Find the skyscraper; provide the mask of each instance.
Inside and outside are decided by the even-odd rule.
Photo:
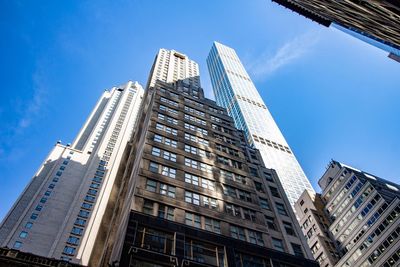
[[[303,231],[314,256],[321,266],[358,266],[362,267],[377,266],[387,267],[400,265],[400,186],[387,180],[336,161],[331,161],[319,182],[323,193],[315,195],[306,191],[297,202],[295,207],[301,223]]]
[[[182,53],[161,49],[156,57],[149,79],[151,85],[146,90],[138,123],[139,131],[134,135],[125,165],[120,171],[122,188],[115,202],[115,213],[104,229],[108,233],[104,253],[90,263],[95,266],[118,262],[119,266],[246,266],[250,264],[260,266],[316,266],[315,262],[308,260],[311,256],[289,204],[275,171],[265,168],[258,150],[249,146],[242,131],[237,130],[224,108],[218,106],[215,102],[205,98],[199,82],[189,82],[200,78],[197,71],[170,79],[157,73],[175,73],[175,68],[185,69],[189,63],[196,70],[198,65]],[[171,61],[160,64],[166,53]],[[181,63],[176,65],[170,57],[178,57]]]
[[[89,262],[99,230],[99,225],[107,211],[106,207],[116,180],[117,173],[127,142],[131,138],[144,91],[142,87],[136,82],[129,82],[122,86],[115,87],[103,93],[72,145],[63,145],[58,141],[28,185],[4,219],[0,226],[0,246],[12,248],[46,257],[66,260],[85,265]]]
[[[275,2],[300,14],[320,24],[328,27],[331,25],[338,25],[338,28],[348,33],[377,47],[389,52],[389,57],[400,62],[400,2],[391,0],[375,1],[354,1],[348,0],[338,1],[316,0],[272,0]]]
[[[217,104],[226,108],[229,114],[233,119],[237,128],[243,130],[248,142],[256,148],[260,150],[263,160],[267,168],[274,168],[276,171],[292,206],[305,189],[315,192],[310,183],[289,146],[256,88],[239,59],[235,51],[231,48],[216,42],[214,43],[207,59],[207,63]]]

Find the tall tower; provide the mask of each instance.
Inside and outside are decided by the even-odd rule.
[[[104,92],[81,130],[72,145],[64,145],[57,143],[3,221],[0,226],[0,246],[12,248],[46,257],[66,260],[85,265],[89,262],[95,241],[99,231],[99,226],[105,213],[109,198],[115,182],[117,172],[127,143],[133,133],[144,90],[137,82],[129,82],[125,85],[116,87]]]
[[[218,104],[226,108],[229,114],[235,122],[236,127],[244,131],[248,142],[258,149],[259,149],[266,167],[275,169],[292,206],[306,188],[314,193],[314,191],[298,162],[265,104],[238,57],[235,51],[231,48],[216,42],[215,41],[207,58],[207,63],[215,96]]]
[[[161,49],[155,60],[150,76],[151,85],[146,89],[137,128],[142,130],[137,131],[130,143],[131,147],[121,181],[123,191],[119,192],[112,221],[108,225],[107,245],[98,262],[90,262],[94,266],[117,263],[121,266],[216,266],[221,267],[238,266],[317,266],[310,260],[312,256],[275,171],[264,167],[259,151],[249,146],[243,133],[234,127],[234,122],[224,109],[211,100],[205,98],[199,81],[198,72],[182,74],[163,81],[155,78],[163,73],[174,73],[179,66],[171,61],[161,64],[163,58],[178,57],[183,67],[188,64],[198,70],[197,64],[178,52]],[[194,76],[196,82],[190,82]]]
[[[200,87],[199,67],[197,63],[190,59],[185,55],[174,50],[169,50],[161,48],[158,53],[153,64],[147,87],[154,86],[157,80],[168,83],[176,82],[177,80],[181,80],[193,86]]]

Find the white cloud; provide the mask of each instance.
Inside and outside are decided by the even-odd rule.
[[[318,32],[308,32],[284,43],[281,47],[276,50],[275,55],[268,52],[264,52],[260,57],[253,61],[254,63],[249,66],[249,71],[255,79],[259,79],[264,78],[271,75],[281,68],[294,62],[307,54],[311,49],[318,41]]]
[[[41,110],[44,103],[45,92],[46,92],[43,79],[41,75],[37,72],[32,76],[33,84],[33,95],[31,99],[27,102],[26,107],[18,121],[17,126],[15,132],[18,133],[31,125],[33,119],[38,115]]]

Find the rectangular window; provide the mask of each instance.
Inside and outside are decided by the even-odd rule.
[[[184,123],[184,128],[187,129],[191,130],[204,135],[208,135],[208,131],[204,129],[188,123]]]
[[[296,236],[295,231],[291,223],[287,222],[283,222],[284,227],[287,234],[292,236]]]
[[[159,108],[160,110],[165,111],[174,115],[178,115],[178,111],[174,109],[167,107],[163,105],[160,105]]]
[[[219,234],[221,233],[220,226],[220,221],[217,221],[217,220],[205,217],[205,230],[211,231]]]
[[[79,238],[74,236],[69,236],[68,240],[67,238],[67,243],[69,244],[78,245],[79,243]]]
[[[279,214],[283,215],[288,216],[288,214],[286,210],[284,205],[280,203],[276,203],[276,206]]]
[[[199,148],[188,145],[185,144],[185,152],[187,152],[193,154],[198,155],[202,157],[209,157],[210,155],[210,153],[204,150],[200,149]]]
[[[275,187],[269,186],[271,193],[274,197],[280,198],[280,195],[277,188]]]
[[[198,137],[197,136],[186,133],[185,132],[184,138],[187,140],[191,140],[189,141],[195,142],[199,144],[206,145],[204,146],[209,146],[209,142],[205,139]]]
[[[28,222],[25,224],[25,228],[30,229],[32,228],[33,224],[32,222]]]
[[[164,150],[161,149],[156,147],[152,147],[152,149],[151,153],[153,156],[160,157],[167,160],[174,162],[176,162],[176,159],[177,155],[171,152]]]
[[[158,217],[170,220],[173,220],[174,218],[174,208],[166,205],[160,204],[159,203],[158,213]]]
[[[162,97],[160,98],[161,102],[168,103],[168,104],[173,106],[178,107],[178,103],[169,99]]]
[[[177,120],[173,118],[160,113],[159,112],[157,118],[166,122],[170,124],[177,125],[178,125],[178,120]]]
[[[265,215],[266,224],[268,228],[268,229],[277,231],[277,227],[275,223],[275,219],[272,217],[270,217]]]
[[[153,140],[156,142],[162,143],[168,146],[170,146],[174,148],[177,148],[177,141],[173,140],[170,139],[157,134],[155,134]]]
[[[294,253],[295,256],[304,257],[304,256],[301,246],[297,244],[291,243]]]
[[[241,240],[246,241],[246,237],[245,233],[244,228],[237,226],[230,225],[230,234],[233,238]]]
[[[185,191],[185,202],[190,203],[196,205],[200,205],[200,195],[189,191]]]
[[[150,162],[149,169],[150,171],[154,173],[158,173],[163,175],[174,179],[176,176],[176,169],[158,164],[154,162]]]
[[[270,210],[270,206],[268,200],[264,198],[259,198],[261,208]]]
[[[172,198],[175,198],[176,187],[175,186],[167,185],[169,184],[160,183],[160,193],[161,195],[165,195]]]
[[[142,211],[144,211],[142,212],[149,215],[153,215],[153,208],[154,202],[147,199],[145,199],[144,202]]]
[[[65,254],[70,255],[74,255],[76,250],[76,248],[68,246],[65,246],[63,252]]]
[[[82,235],[83,231],[83,230],[82,228],[74,227],[73,226],[71,233],[76,235],[80,235],[78,236]]]
[[[212,166],[195,160],[188,158],[185,157],[185,166],[186,166],[203,171],[203,172],[212,173]]]
[[[285,252],[284,247],[282,240],[274,238],[272,238],[272,243],[274,248],[279,251],[284,252]]]
[[[159,123],[156,124],[156,129],[162,131],[163,131],[170,134],[177,136],[177,130],[173,128],[167,126]]]
[[[185,111],[190,112],[196,115],[198,115],[204,117],[205,115],[205,113],[196,109],[190,108],[192,107],[185,106],[184,109]]]
[[[187,212],[185,214],[185,224],[191,226],[198,228],[201,228],[201,217],[199,215]]]
[[[149,180],[148,178],[146,185],[146,190],[152,192],[156,192],[157,184],[157,182],[153,180]]]
[[[188,120],[192,122],[194,122],[200,124],[204,126],[206,125],[206,121],[190,115],[186,114],[184,114],[184,119]]]
[[[264,246],[263,237],[262,239],[262,234],[259,232],[248,230],[247,229],[249,237],[249,242],[257,245]]]

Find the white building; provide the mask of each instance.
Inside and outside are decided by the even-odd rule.
[[[242,64],[235,51],[231,48],[216,42],[215,41],[207,58],[207,63],[215,96],[218,104],[226,108],[229,114],[234,119],[236,127],[244,131],[250,144],[253,144],[256,148],[260,150],[262,157],[267,168],[271,168],[276,170],[280,179],[284,189],[292,206],[305,189],[315,192],[310,183],[285,139],[260,95]]]
[[[183,80],[189,84],[196,87],[200,87],[200,82],[199,69],[198,64],[194,61],[190,59],[184,54],[181,53],[174,50],[168,50],[163,48],[159,50],[151,70],[151,75],[149,79],[147,87],[154,86],[156,81],[159,80],[165,82],[170,83],[174,82],[178,80]]]
[[[84,265],[88,264],[91,254],[116,176],[126,145],[133,133],[144,90],[137,82],[129,82],[125,85],[116,87],[104,92],[72,145],[62,145],[58,142],[48,156],[0,225],[0,246],[12,248],[51,258],[64,259]]]

